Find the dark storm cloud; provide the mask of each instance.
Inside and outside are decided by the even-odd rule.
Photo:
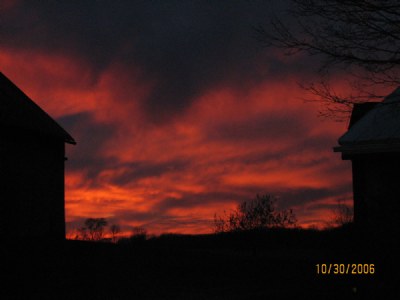
[[[249,145],[257,144],[260,145],[266,145],[284,142],[284,146],[278,151],[268,151],[268,148],[243,154],[239,152],[236,156],[225,159],[223,162],[227,164],[233,163],[247,165],[259,165],[268,162],[283,162],[285,166],[296,168],[297,167],[306,168],[319,167],[328,173],[340,173],[348,169],[347,164],[333,164],[326,160],[326,154],[331,152],[329,145],[334,145],[336,141],[335,137],[326,134],[324,135],[309,136],[309,130],[302,120],[294,115],[287,115],[286,114],[273,116],[272,118],[267,115],[263,118],[249,120],[245,122],[237,122],[209,128],[208,138],[236,143],[245,143]],[[301,155],[305,155],[310,154],[308,158],[301,160],[292,158]]]
[[[79,1],[26,1],[16,5],[1,18],[0,45],[11,47],[36,49],[40,51],[62,53],[80,58],[88,63],[93,71],[93,81],[112,63],[120,63],[133,70],[139,69],[142,79],[154,83],[154,90],[141,105],[152,121],[161,121],[183,112],[204,89],[216,85],[237,83],[242,89],[272,74],[276,79],[283,72],[299,69],[299,65],[288,65],[265,54],[265,51],[254,37],[254,26],[267,23],[271,7],[270,1]]]
[[[133,221],[141,223],[144,222],[157,218],[157,219],[163,215],[158,213],[160,212],[150,211],[142,212],[131,210],[117,210],[115,211],[114,212],[114,216],[117,220],[130,221],[135,220]]]
[[[184,172],[190,164],[188,162],[180,160],[173,160],[167,162],[159,163],[147,161],[137,161],[130,163],[119,164],[111,166],[110,167],[114,169],[122,169],[127,170],[115,176],[111,180],[111,182],[117,185],[122,186],[135,182],[141,179],[152,177],[158,177],[168,173],[179,172]]]
[[[342,186],[334,190],[327,188],[313,188],[309,187],[293,188],[288,188],[282,189],[282,187],[269,186],[265,185],[248,185],[244,187],[231,187],[231,193],[227,194],[226,200],[233,200],[239,203],[243,201],[247,201],[255,199],[257,195],[271,195],[277,199],[278,207],[284,209],[289,208],[306,203],[311,203],[315,201],[334,196],[339,196],[348,191],[348,186]],[[218,199],[224,200],[223,198],[213,198]]]
[[[67,163],[67,168],[71,170],[81,170],[85,171],[85,178],[90,182],[92,187],[102,183],[96,182],[101,171],[119,171],[107,180],[111,183],[121,186],[128,185],[136,182],[141,179],[152,177],[157,177],[167,173],[178,172],[184,172],[186,168],[190,165],[189,162],[178,159],[160,163],[149,161],[136,161],[125,163],[121,163],[116,159],[104,157],[101,152],[106,142],[114,135],[117,128],[106,124],[95,122],[90,113],[77,113],[79,114],[68,115],[58,119],[58,122],[70,130],[71,135],[78,141],[79,151],[74,151],[75,146],[71,146],[69,150],[74,159]]]
[[[155,225],[164,228],[164,233],[176,232],[176,228],[194,228],[207,225],[210,228],[212,228],[211,218],[206,220],[195,216],[182,216],[164,215],[156,220],[149,221],[143,224],[144,227],[151,227]]]
[[[184,171],[189,164],[189,162],[178,159],[160,163],[148,161],[135,161],[127,163],[120,163],[115,159],[104,157],[101,152],[106,142],[115,134],[116,130],[113,126],[100,123],[94,121],[90,113],[79,113],[72,115],[64,116],[58,120],[62,125],[69,129],[71,134],[77,140],[79,147],[79,151],[74,151],[75,146],[71,146],[70,153],[75,158],[68,163],[67,168],[71,170],[81,170],[85,172],[85,177],[87,181],[91,182],[91,186],[95,186],[100,183],[95,181],[102,171],[116,171],[116,174],[108,178],[109,182],[121,186],[128,185],[141,179],[161,176],[167,173]]]
[[[311,203],[323,199],[331,197],[337,198],[348,192],[351,184],[344,184],[334,189],[330,188],[309,188],[289,189],[285,191],[282,191],[279,193],[280,203],[279,203],[281,207],[286,208],[304,204],[305,203]]]
[[[230,122],[215,126],[211,125],[208,131],[208,136],[210,139],[223,140],[242,142],[253,142],[258,143],[261,141],[270,140],[275,142],[306,135],[308,130],[307,125],[293,112],[287,113],[283,112],[279,114],[267,113],[242,121]]]
[[[67,168],[71,170],[85,170],[87,179],[95,179],[100,171],[106,166],[116,163],[111,159],[102,157],[100,151],[108,140],[115,134],[116,128],[110,125],[105,124],[101,124],[95,121],[90,113],[85,112],[61,117],[57,120],[63,127],[68,128],[69,133],[73,136],[77,143],[77,146],[69,146],[68,152],[75,158],[67,163]],[[79,152],[74,150],[79,146]]]
[[[213,192],[213,191],[208,192],[196,193],[182,193],[181,198],[177,198],[171,197],[165,198],[157,207],[162,211],[174,208],[190,208],[204,206],[215,203],[228,202],[239,200],[243,198],[243,191],[237,190],[239,191],[232,191],[228,192],[218,191]]]
[[[120,222],[125,223],[129,223],[133,220],[141,225],[139,227],[148,228],[154,228],[154,226],[158,227],[163,228],[163,233],[176,232],[176,228],[194,228],[197,226],[201,226],[208,225],[211,229],[211,218],[206,220],[195,216],[178,216],[166,214],[152,213],[130,212],[122,211],[115,214],[116,219]],[[124,225],[123,228],[125,230],[131,230],[137,226],[128,225]]]

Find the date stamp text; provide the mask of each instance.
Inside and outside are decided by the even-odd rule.
[[[375,272],[375,264],[363,264],[357,263],[359,264],[343,263],[323,263],[321,264],[316,264],[316,271],[317,275],[331,275],[329,274],[338,275],[344,275],[348,274],[353,275],[373,275]]]

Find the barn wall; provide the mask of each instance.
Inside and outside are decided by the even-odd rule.
[[[400,154],[386,154],[362,155],[352,158],[353,176],[354,206],[354,215],[356,224],[360,227],[368,230],[384,232],[391,232],[398,229],[400,222],[400,205]]]
[[[60,240],[65,238],[64,187],[64,142],[51,140],[27,138],[23,139],[11,138],[0,140],[1,162],[1,181],[4,187],[0,192],[2,204],[1,216],[2,234],[11,238],[27,239],[29,238],[51,240]]]

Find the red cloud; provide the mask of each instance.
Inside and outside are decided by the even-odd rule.
[[[329,214],[329,206],[339,197],[351,198],[349,193],[350,171],[345,163],[331,150],[345,126],[330,122],[323,122],[316,117],[316,106],[305,104],[297,97],[303,93],[293,77],[278,81],[270,79],[250,87],[231,86],[227,83],[204,89],[181,115],[177,114],[167,122],[156,124],[149,122],[143,110],[143,104],[152,90],[157,88],[154,82],[143,80],[139,70],[128,70],[117,62],[95,77],[88,66],[72,57],[3,49],[0,53],[0,61],[6,74],[52,116],[61,119],[75,116],[76,124],[67,130],[77,139],[78,145],[73,149],[69,149],[66,178],[66,210],[68,222],[88,217],[106,217],[118,222],[127,230],[133,226],[144,225],[150,232],[157,233],[168,231],[187,233],[211,232],[213,214],[233,208],[239,201],[254,198],[256,193],[276,193],[285,207],[293,206],[298,213],[300,223],[306,226],[324,224]],[[318,199],[296,199],[301,191],[305,195],[312,192],[331,190]],[[112,132],[108,135],[101,130],[94,135],[95,130],[107,125]],[[90,118],[83,122],[83,113]]]

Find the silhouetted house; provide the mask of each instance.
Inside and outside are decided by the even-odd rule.
[[[64,184],[65,143],[75,144],[74,139],[59,125],[5,76],[0,72],[0,180],[1,184],[0,193],[0,226],[2,241],[6,238],[17,239],[32,239],[61,240],[65,238]]]
[[[334,151],[342,153],[342,159],[352,161],[354,204],[354,221],[358,227],[369,231],[390,232],[399,228],[400,222],[400,98],[400,87],[379,103],[372,103],[356,104],[353,109],[348,131],[339,138],[340,147],[335,147]]]

